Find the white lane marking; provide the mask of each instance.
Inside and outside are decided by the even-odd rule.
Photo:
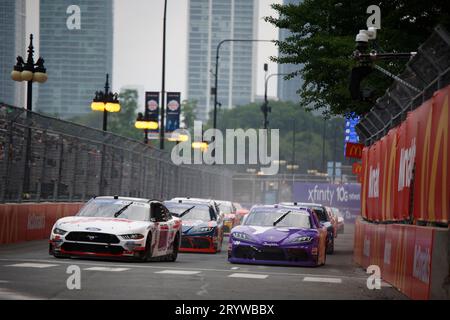
[[[269,276],[268,275],[262,274],[257,274],[239,273],[234,273],[230,275],[227,277],[236,278],[240,278],[257,279],[265,279]]]
[[[332,278],[314,277],[304,277],[303,281],[308,282],[315,282],[332,283],[342,283],[342,279],[338,278]]]
[[[36,268],[47,268],[56,266],[60,266],[57,264],[53,264],[35,263],[18,263],[20,264],[5,265],[8,267],[19,267]]]
[[[238,267],[232,267],[231,270],[237,270],[241,268]]]
[[[0,280],[0,283],[8,283],[11,281],[4,280]]]
[[[4,288],[0,288],[0,300],[41,300],[42,298],[25,294],[24,294],[17,292]]]
[[[309,276],[316,277],[330,277],[330,274],[318,274],[304,273],[272,272],[267,270],[261,271],[251,270],[252,273],[256,274],[261,273],[270,275],[283,276],[292,276],[297,277],[301,276],[305,277]],[[43,259],[22,259],[0,258],[0,261],[8,261],[12,262],[23,261],[44,262],[48,262],[57,263],[60,265],[70,264],[69,265],[75,264],[74,262],[75,260],[68,261],[58,261]],[[152,265],[136,265],[138,264],[132,266],[133,269],[167,269],[169,266],[161,266],[161,264],[157,264],[160,266]],[[205,271],[220,272],[224,272],[229,273],[230,269],[197,268],[185,268],[184,266],[183,270],[197,270],[200,272]],[[368,276],[362,275],[363,276],[353,275],[339,275],[341,279],[357,280],[366,282]],[[88,262],[85,260],[76,260],[76,264],[78,265],[95,266],[105,266],[105,263]],[[119,267],[130,267],[130,264],[108,264],[108,266]],[[182,269],[176,267],[171,267],[171,269],[175,270]],[[240,271],[250,271],[248,268],[244,268]]]
[[[185,275],[191,275],[200,273],[200,271],[196,271],[180,270],[162,270],[164,271],[159,271],[154,273],[163,274],[168,274]]]
[[[85,268],[82,270],[91,271],[98,271],[115,272],[120,272],[130,270],[130,268],[121,268],[103,267],[91,267],[89,268]]]

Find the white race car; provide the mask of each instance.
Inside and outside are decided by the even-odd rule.
[[[75,216],[60,218],[54,225],[51,232],[49,244],[49,253],[57,257],[85,256],[102,257],[127,257],[146,261],[155,260],[176,261],[180,245],[182,224],[180,219],[172,216],[168,210],[160,201],[136,198],[115,197],[96,197],[87,202]]]

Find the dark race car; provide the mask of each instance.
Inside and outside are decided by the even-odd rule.
[[[325,207],[319,204],[313,203],[288,202],[284,202],[280,205],[286,205],[293,206],[299,208],[308,208],[314,211],[318,218],[320,222],[327,230],[327,254],[334,254],[334,240],[336,236],[336,232],[335,227],[332,223]]]
[[[223,219],[217,212],[214,204],[211,202],[178,199],[176,200],[165,201],[164,205],[168,208],[172,215],[182,219],[182,230],[181,245],[179,249],[180,252],[193,252],[216,253],[221,251],[223,240]]]
[[[275,205],[265,206],[254,206],[245,218],[243,224],[232,229],[229,240],[228,253],[228,262],[235,263],[266,264],[304,266],[316,266],[325,264],[326,258],[326,231],[319,223],[309,209],[300,209],[293,207]]]

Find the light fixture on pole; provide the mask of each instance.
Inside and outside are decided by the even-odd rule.
[[[32,83],[34,82],[43,83],[47,81],[48,77],[46,70],[44,66],[44,60],[41,56],[35,63],[34,60],[34,55],[33,36],[34,35],[30,34],[30,43],[27,50],[28,54],[26,63],[20,55],[15,59],[17,60],[16,64],[13,68],[11,75],[12,80],[20,82],[25,80],[27,83],[27,110],[32,111]]]
[[[107,131],[107,113],[109,112],[113,113],[120,112],[121,107],[119,102],[117,93],[113,93],[109,91],[110,87],[109,86],[109,74],[106,74],[106,80],[105,84],[104,91],[96,91],[95,96],[91,104],[91,109],[94,111],[98,111],[103,112],[103,131]]]

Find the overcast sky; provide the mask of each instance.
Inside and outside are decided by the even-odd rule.
[[[140,88],[140,95],[144,91],[161,91],[162,66],[161,68],[162,48],[163,10],[164,0],[114,0],[114,34],[113,89],[117,91],[124,87],[132,86]],[[187,62],[187,36],[188,0],[168,0],[166,46],[166,91],[180,91],[184,100],[187,86],[186,82]],[[278,32],[276,28],[262,20],[264,16],[273,15],[274,11],[270,7],[270,3],[281,3],[282,0],[259,0],[258,39],[278,39]],[[268,62],[271,55],[277,55],[277,48],[272,43],[258,43],[257,95],[264,95],[264,78],[263,63]],[[38,26],[39,17],[38,0],[27,0],[27,34],[34,33],[37,41],[39,37]],[[270,96],[276,96],[276,82],[271,83],[268,92]],[[269,63],[269,73],[277,73],[277,66],[273,63]],[[83,15],[81,11],[81,25],[83,22]]]

